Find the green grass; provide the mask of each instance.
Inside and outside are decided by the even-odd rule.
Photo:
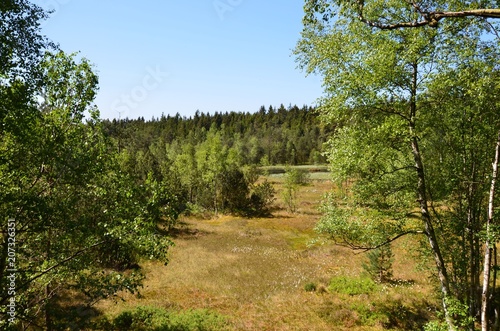
[[[369,294],[377,290],[377,286],[373,280],[369,278],[365,277],[352,277],[341,275],[335,277],[331,279],[328,289],[332,292],[349,295],[354,295]]]
[[[139,306],[131,310],[122,311],[119,315],[111,319],[102,319],[96,323],[96,328],[101,330],[120,331],[185,331],[189,330],[204,331],[220,331],[229,330],[229,326],[226,318],[218,313],[207,310],[187,310],[179,312],[148,306]]]

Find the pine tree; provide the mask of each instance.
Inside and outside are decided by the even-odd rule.
[[[390,244],[388,244],[376,249],[370,251],[367,255],[368,259],[368,263],[363,263],[363,269],[371,276],[374,281],[381,283],[387,282],[391,280],[393,276],[393,264],[394,258]]]

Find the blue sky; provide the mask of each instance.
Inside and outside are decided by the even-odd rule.
[[[312,105],[321,94],[321,83],[319,77],[307,76],[297,68],[292,50],[300,36],[303,0],[121,0],[40,0],[35,3],[56,10],[43,25],[43,32],[67,53],[79,51],[94,64],[100,79],[100,89],[96,102],[100,109],[102,118],[136,118],[143,115],[146,119],[163,114],[190,116],[197,110],[207,113],[231,111],[254,112],[262,105],[278,106],[282,104]]]

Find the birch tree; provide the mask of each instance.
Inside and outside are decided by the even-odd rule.
[[[342,205],[335,199],[325,206],[325,216],[318,226],[318,230],[330,234],[338,243],[357,249],[367,250],[383,246],[408,234],[423,235],[433,259],[442,294],[445,319],[449,329],[474,328],[474,321],[478,316],[477,286],[479,282],[480,257],[478,236],[485,222],[485,195],[488,190],[486,171],[491,165],[491,155],[486,152],[493,150],[498,129],[498,85],[488,78],[497,74],[495,44],[480,39],[486,28],[495,28],[489,21],[463,21],[457,27],[443,19],[439,26],[430,24],[420,29],[396,29],[397,22],[418,22],[420,12],[411,5],[415,2],[362,2],[306,1],[303,34],[295,50],[300,64],[308,73],[320,73],[324,78],[325,94],[320,107],[324,120],[339,124],[339,128],[328,144],[328,155],[333,174],[340,184],[348,182],[353,197],[348,206]],[[463,304],[470,308],[465,319],[450,313]],[[466,262],[452,252],[460,247]],[[440,5],[426,3],[427,8],[437,11]],[[458,32],[461,38],[451,37]],[[464,282],[457,282],[457,274]]]
[[[155,193],[147,195],[119,170],[113,150],[104,135],[98,112],[93,102],[98,88],[98,80],[89,61],[59,52],[40,34],[40,21],[48,16],[42,9],[27,0],[7,0],[0,3],[0,212],[1,216],[0,269],[0,329],[81,329],[88,320],[78,309],[61,304],[60,299],[70,294],[88,310],[99,300],[115,296],[118,291],[136,292],[140,288],[143,277],[139,270],[130,269],[142,257],[162,259],[166,262],[166,252],[172,242],[158,231],[156,221],[150,214],[157,215],[154,208],[166,208],[155,203]],[[145,191],[150,192],[155,190],[154,182]],[[16,306],[13,311],[7,304]]]

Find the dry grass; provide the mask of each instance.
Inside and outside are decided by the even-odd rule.
[[[415,281],[412,286],[381,286],[374,293],[358,296],[346,296],[326,291],[329,281],[335,275],[360,275],[363,256],[330,243],[311,245],[311,241],[317,237],[313,229],[320,215],[317,210],[323,194],[331,188],[331,182],[324,180],[315,180],[312,185],[301,187],[299,194],[300,205],[296,214],[290,214],[281,209],[275,210],[273,218],[246,219],[229,216],[224,216],[209,220],[185,219],[186,226],[174,238],[175,245],[170,252],[170,262],[167,266],[154,262],[146,262],[141,265],[147,276],[141,298],[125,295],[126,301],[118,304],[103,302],[99,307],[106,315],[114,316],[123,310],[140,305],[162,307],[178,310],[203,308],[213,310],[229,317],[234,330],[378,330],[394,326],[404,330],[415,327],[404,320],[418,321],[432,305],[431,287],[426,277],[420,277],[413,267],[414,263],[406,254],[407,246],[403,241],[394,249],[396,255],[395,278]],[[311,282],[317,285],[317,292],[305,292],[304,285]],[[274,177],[270,179],[279,192],[281,188],[281,179]],[[279,198],[276,206],[283,206]]]

